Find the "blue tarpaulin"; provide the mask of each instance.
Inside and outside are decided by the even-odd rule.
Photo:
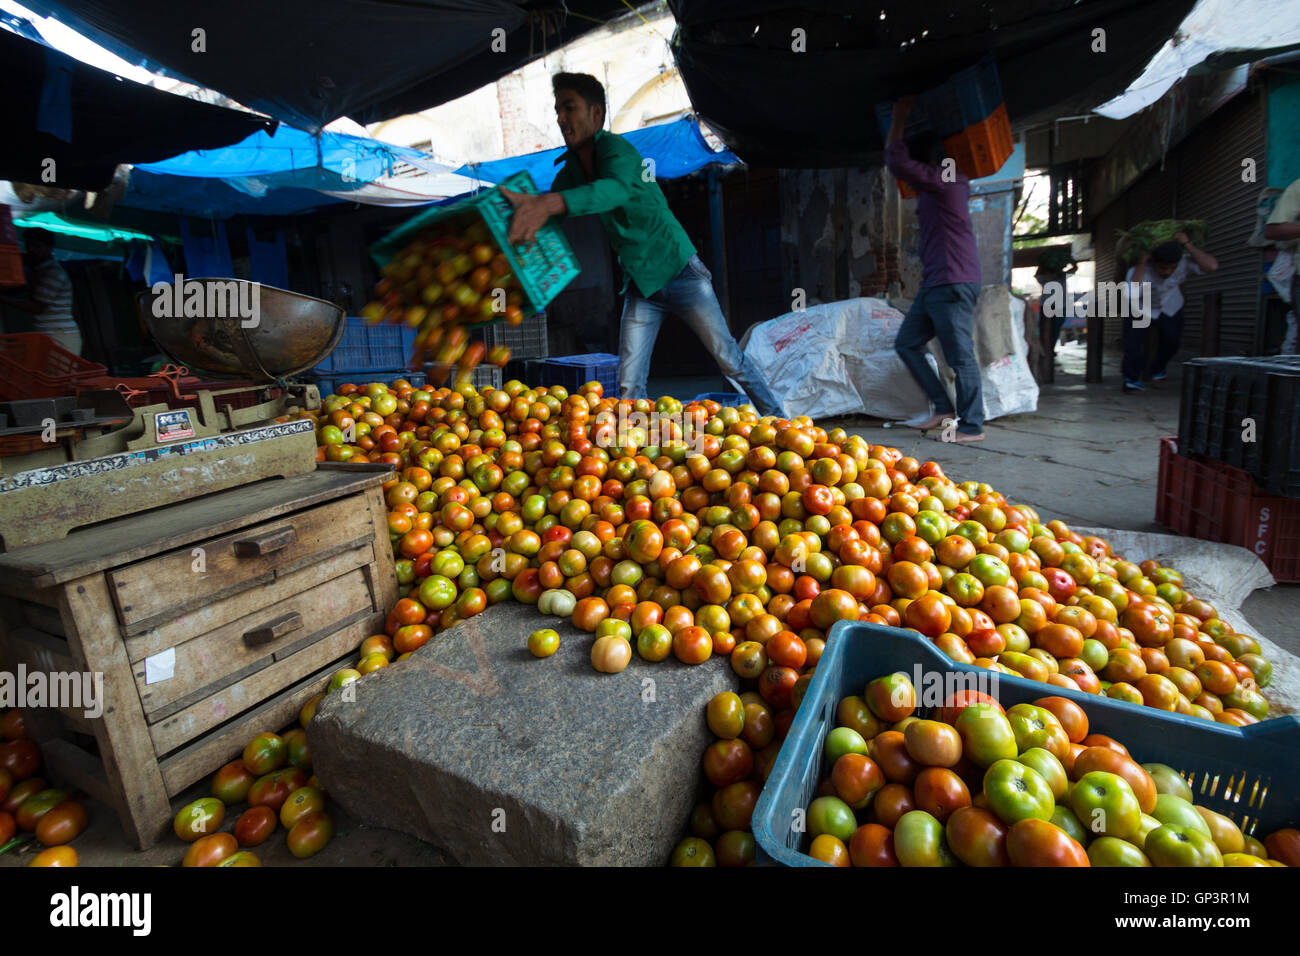
[[[694,118],[685,118],[673,122],[646,127],[622,135],[647,159],[653,160],[655,178],[670,179],[684,176],[711,163],[727,165],[740,162],[739,158],[729,151],[714,152],[705,140]],[[475,177],[487,184],[494,184],[521,170],[527,170],[540,191],[548,190],[562,165],[555,162],[566,150],[561,147],[545,151],[476,164],[468,164],[455,171],[463,176]]]

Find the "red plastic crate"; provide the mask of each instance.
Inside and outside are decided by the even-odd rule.
[[[1260,557],[1277,581],[1284,583],[1300,583],[1300,500],[1263,493],[1246,472],[1218,462],[1190,458],[1178,454],[1176,438],[1161,438],[1156,515],[1157,521],[1179,534],[1245,547]]]
[[[11,288],[25,285],[25,278],[21,251],[16,244],[0,243],[0,288]]]
[[[958,170],[972,179],[989,176],[997,172],[1011,155],[1014,149],[1008,115],[1004,104],[997,107],[988,117],[967,127],[959,133],[944,140],[946,154],[954,160]]]
[[[106,374],[106,367],[86,360],[61,347],[51,337],[38,333],[14,333],[0,336],[0,401],[14,401],[32,398],[49,398],[75,394],[79,383],[87,379]]]

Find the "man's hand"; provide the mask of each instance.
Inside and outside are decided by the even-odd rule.
[[[515,207],[508,234],[508,241],[512,244],[528,243],[534,240],[538,231],[544,226],[551,216],[565,211],[563,200],[558,194],[548,193],[537,196],[512,191],[501,187],[501,193]]]
[[[901,120],[906,118],[912,111],[915,103],[914,98],[910,95],[902,97],[895,102],[893,108],[893,116],[897,119]]]
[[[1174,234],[1174,239],[1181,245],[1186,245],[1190,243],[1190,238],[1185,231],[1179,231]]]

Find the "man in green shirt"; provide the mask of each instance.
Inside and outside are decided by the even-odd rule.
[[[625,138],[604,130],[605,100],[603,85],[591,75],[559,73],[553,77],[557,122],[568,149],[557,162],[565,162],[549,193],[534,196],[502,190],[515,207],[508,238],[511,243],[529,242],[551,217],[598,214],[625,274],[625,297],[620,336],[620,398],[644,398],[652,350],[665,314],[676,314],[693,329],[725,374],[742,387],[761,415],[782,415],[780,403],[731,335],[706,270],[684,229],[673,215],[648,163]]]

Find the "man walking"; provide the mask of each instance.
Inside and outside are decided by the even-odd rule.
[[[28,296],[22,297],[4,297],[3,303],[35,315],[35,331],[50,336],[58,345],[80,356],[83,346],[82,335],[73,315],[73,289],[70,277],[53,255],[55,236],[44,229],[30,228],[25,230],[23,235],[31,280]]]
[[[1151,323],[1157,334],[1157,349],[1152,362],[1150,379],[1153,383],[1166,379],[1168,363],[1178,351],[1181,339],[1184,301],[1180,286],[1189,276],[1217,271],[1217,260],[1191,243],[1186,233],[1179,231],[1173,240],[1161,244],[1139,258],[1136,264],[1128,270],[1126,278],[1131,287],[1144,282],[1150,283]],[[1122,367],[1125,393],[1146,391],[1142,381],[1145,364],[1146,340],[1151,329],[1145,324],[1138,327],[1131,316],[1126,322],[1124,333],[1125,352]]]
[[[888,171],[920,193],[917,206],[923,282],[895,340],[895,350],[929,399],[934,415],[918,427],[924,430],[935,428],[954,419],[953,402],[926,359],[929,340],[938,337],[946,361],[956,376],[955,436],[947,427],[937,437],[960,442],[982,442],[984,413],[980,372],[973,348],[974,307],[980,288],[980,269],[974,233],[969,213],[969,179],[944,162],[942,142],[932,134],[915,138],[910,151],[904,141],[904,124],[913,105],[910,96],[895,103],[885,154]]]
[[[598,214],[625,274],[625,298],[620,331],[620,398],[644,398],[652,351],[665,314],[677,314],[697,334],[724,374],[741,386],[762,416],[784,414],[774,394],[731,335],[712,286],[710,275],[637,150],[625,138],[603,129],[606,109],[604,87],[594,76],[560,72],[553,77],[557,122],[568,149],[557,162],[565,162],[549,193],[536,196],[501,190],[514,207],[508,239],[511,243],[530,242],[552,216]]]
[[[1265,227],[1264,237],[1289,251],[1297,252],[1296,245],[1300,238],[1300,179],[1296,179],[1286,188],[1277,201]],[[1290,297],[1292,310],[1300,311],[1300,255],[1296,255],[1296,271],[1292,274]]]

